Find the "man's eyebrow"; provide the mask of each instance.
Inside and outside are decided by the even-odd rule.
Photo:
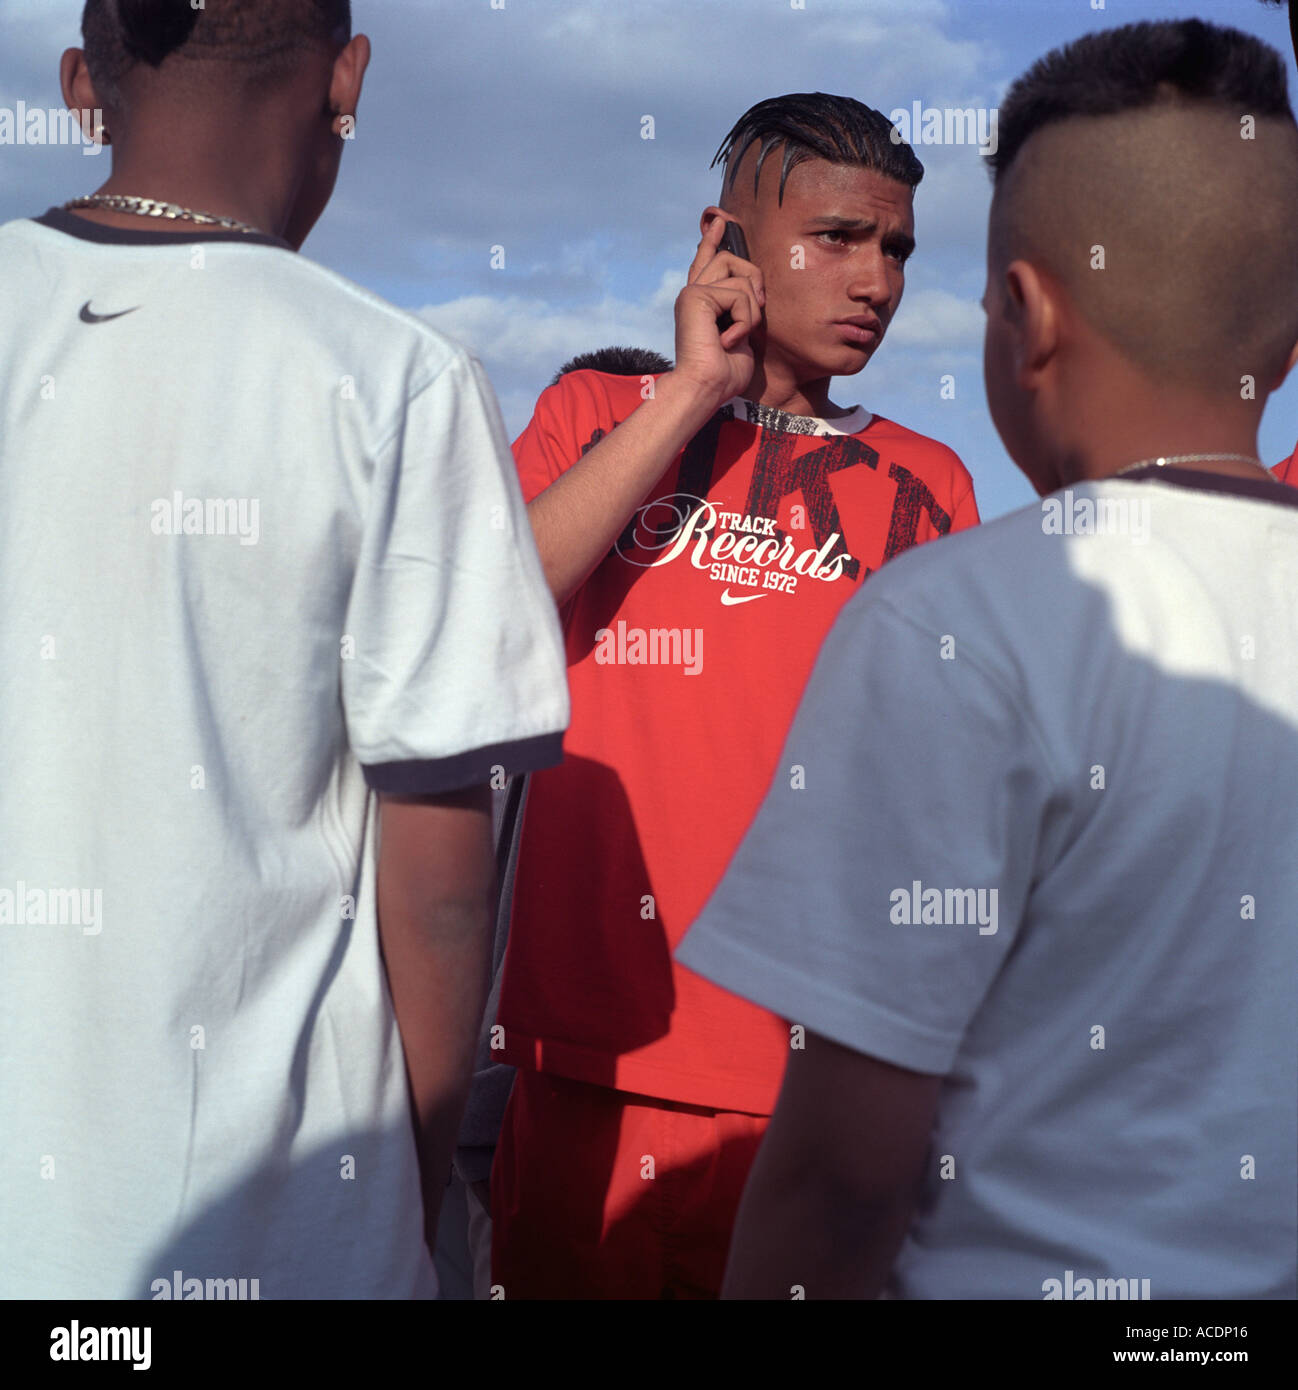
[[[812,217],[809,221],[837,230],[858,230],[869,231],[878,226],[877,221],[873,219],[851,218],[829,215]]]
[[[851,218],[832,215],[823,215],[810,218],[808,224],[828,230],[872,232],[878,228],[878,220],[866,218]],[[886,238],[893,243],[902,246],[909,252],[914,252],[916,245],[914,237],[904,232],[897,231]]]

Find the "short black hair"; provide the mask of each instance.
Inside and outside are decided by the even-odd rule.
[[[564,376],[575,371],[592,370],[616,375],[631,376],[657,375],[671,370],[672,365],[670,361],[654,351],[636,347],[611,346],[577,355],[564,364],[549,385],[554,386]]]
[[[1283,60],[1272,47],[1241,31],[1194,19],[1177,21],[1139,22],[1087,35],[1046,54],[1013,83],[999,109],[997,149],[988,159],[993,180],[998,182],[1033,133],[1053,123],[1073,117],[1103,117],[1177,101],[1212,105],[1260,118],[1292,119]]]
[[[868,168],[914,189],[921,181],[925,169],[908,144],[898,139],[892,123],[880,112],[852,98],[816,92],[788,94],[759,102],[742,115],[721,143],[710,167],[724,162],[723,189],[731,189],[746,151],[756,142],[761,141],[754,173],[754,194],[758,188],[761,170],[767,156],[776,146],[784,145],[778,200],[781,204],[789,171],[799,163],[811,159]]]
[[[100,98],[120,101],[120,83],[127,72],[141,62],[155,69],[175,53],[189,59],[223,60],[241,65],[249,78],[277,76],[290,66],[296,54],[305,47],[347,42],[351,33],[351,0],[204,0],[203,8],[194,8],[188,0],[86,0],[81,23],[86,62]]]

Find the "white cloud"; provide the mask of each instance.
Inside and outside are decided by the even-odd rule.
[[[909,348],[930,348],[956,353],[980,349],[983,336],[984,316],[979,304],[940,289],[925,288],[906,292],[896,318],[889,328],[886,341],[894,347]]]
[[[485,364],[499,398],[510,433],[519,434],[530,416],[537,395],[566,361],[577,354],[613,345],[641,347],[660,352],[669,359],[675,354],[672,305],[684,281],[684,273],[668,272],[654,290],[637,301],[608,294],[596,302],[574,307],[525,296],[469,295],[418,310],[419,317],[470,349]]]
[[[609,294],[595,303],[573,307],[522,296],[469,295],[417,311],[420,317],[469,348],[488,366],[547,380],[567,358],[582,352],[614,344],[647,347],[672,357],[674,334],[671,307],[685,277],[669,272],[651,294],[636,302]]]

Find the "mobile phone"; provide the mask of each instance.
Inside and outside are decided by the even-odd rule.
[[[727,219],[726,226],[718,248],[745,260],[750,259],[747,243],[741,226],[736,220]]]
[[[745,260],[750,260],[748,248],[742,228],[738,222],[732,219],[727,219],[724,231],[718,249],[729,253]],[[717,320],[718,331],[724,333],[733,323],[733,317],[726,311]]]

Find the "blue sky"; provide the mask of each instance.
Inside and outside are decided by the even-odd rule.
[[[672,302],[696,246],[699,213],[719,192],[710,159],[729,126],[752,102],[784,91],[819,90],[849,94],[879,108],[996,106],[1011,80],[1047,49],[1097,28],[1142,19],[1197,16],[1248,29],[1283,51],[1298,96],[1284,13],[1250,0],[1103,0],[884,0],[737,0],[503,0],[503,10],[486,0],[353,0],[357,25],[374,41],[375,57],[336,197],[304,252],[427,319],[476,351],[492,375],[511,434],[523,429],[537,395],[567,356],[616,341],[672,352]],[[990,186],[976,147],[924,145],[917,150],[927,169],[915,202],[918,251],[909,265],[905,299],[876,357],[860,376],[835,382],[835,401],[860,404],[951,445],[972,469],[985,518],[1029,502],[1033,495],[1005,454],[986,413],[980,372],[984,237]],[[58,105],[57,64],[61,49],[77,42],[81,0],[0,0],[0,107]],[[107,165],[75,148],[0,146],[0,220],[37,213],[102,183]],[[1269,404],[1260,436],[1269,463],[1289,453],[1298,434],[1297,373]],[[955,399],[940,398],[944,375],[954,377]],[[645,115],[654,118],[654,140],[640,138]],[[491,268],[495,246],[504,247],[504,267]]]

